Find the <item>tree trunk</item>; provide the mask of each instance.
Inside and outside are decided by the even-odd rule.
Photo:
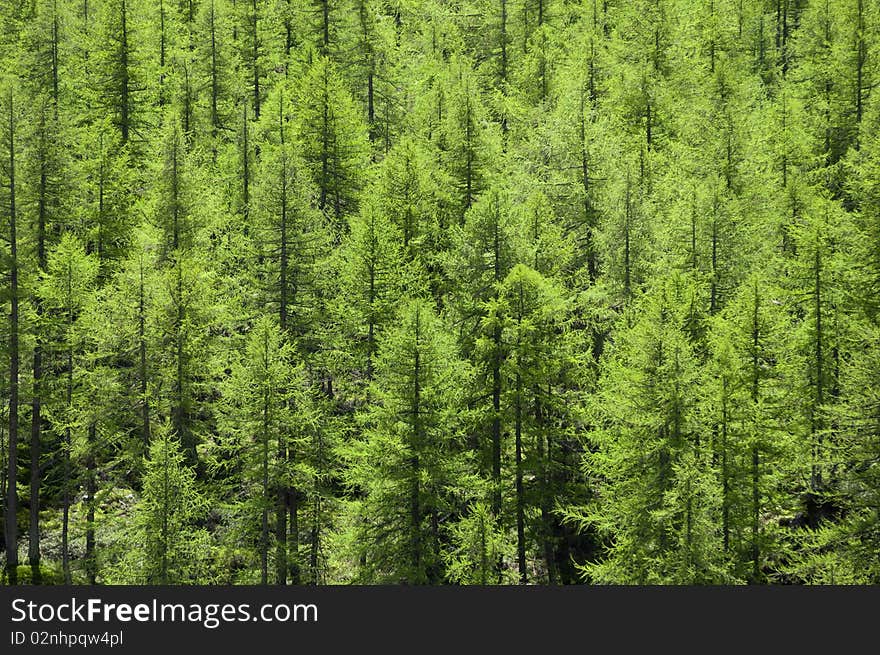
[[[15,149],[13,96],[11,90],[8,97],[9,107],[8,124],[9,188],[10,290],[10,323],[9,346],[10,353],[9,402],[9,425],[7,491],[5,514],[6,561],[9,585],[17,585],[18,548],[17,503],[17,488],[18,466],[17,459],[18,435],[19,387],[19,305],[17,235],[15,195]]]
[[[249,233],[249,224],[250,186],[249,135],[247,109],[247,103],[243,101],[242,136],[242,214],[244,226],[244,233],[246,237]]]
[[[501,375],[501,353],[502,333],[500,325],[496,325],[493,330],[492,339],[493,346],[491,370],[492,380],[492,422],[491,426],[492,446],[492,471],[493,493],[492,509],[496,520],[500,522],[502,510],[501,477],[501,392],[502,388]],[[497,198],[493,200],[496,204],[493,229],[493,277],[496,283],[501,280],[500,235],[500,218]]]
[[[176,309],[174,330],[175,348],[175,371],[173,385],[173,391],[174,395],[172,413],[172,422],[173,428],[186,454],[188,462],[192,465],[198,464],[198,458],[195,440],[189,426],[189,420],[186,395],[186,368],[185,364],[186,352],[186,342],[184,322],[185,315],[183,295],[183,277],[181,256],[178,251],[176,258]]]
[[[59,30],[59,23],[57,7],[57,0],[53,0],[53,8],[52,6],[53,15],[51,51],[52,65],[52,88],[53,110],[53,117],[56,122],[58,119],[59,91],[59,60],[58,56]]]
[[[330,188],[330,136],[328,88],[329,84],[327,67],[325,66],[323,73],[322,102],[321,149],[321,168],[319,208],[325,210],[328,204],[328,199]]]
[[[527,584],[527,579],[524,522],[524,502],[522,447],[522,384],[520,372],[517,370],[516,382],[515,431],[515,469],[516,512],[517,534],[517,554],[518,570],[521,584]]]
[[[88,581],[90,585],[96,585],[97,563],[95,549],[96,542],[95,535],[95,498],[97,489],[96,468],[96,425],[93,421],[88,427],[88,444],[89,450],[86,461],[87,475],[86,502],[87,503],[85,545],[85,563]]]
[[[138,340],[139,344],[139,380],[141,401],[141,436],[145,455],[149,453],[150,437],[150,412],[148,394],[147,367],[147,353],[145,324],[146,318],[146,305],[144,279],[144,268],[143,253],[139,260]]]
[[[710,314],[714,315],[717,311],[718,307],[718,200],[716,196],[713,201],[713,214],[711,244],[711,266],[712,270],[710,286]]]
[[[71,584],[71,575],[69,563],[69,520],[71,473],[71,454],[72,446],[70,422],[72,420],[73,404],[74,371],[72,338],[73,330],[73,310],[72,271],[69,264],[66,271],[66,279],[67,341],[66,364],[67,373],[66,390],[67,427],[65,429],[63,449],[64,458],[62,528],[62,567],[65,584]]]
[[[587,144],[585,108],[585,98],[581,92],[580,120],[581,166],[581,177],[582,191],[584,195],[583,205],[584,213],[584,222],[586,233],[585,249],[587,258],[587,267],[590,284],[594,284],[598,276],[597,260],[593,240],[593,212],[590,198],[591,190],[591,183],[589,169],[589,157],[587,149]]]
[[[33,353],[33,386],[30,452],[30,492],[29,539],[28,558],[32,573],[32,582],[36,585],[42,584],[41,575],[40,529],[39,522],[41,476],[41,437],[43,422],[41,403],[42,395],[42,354],[42,336],[38,330],[36,337],[36,343]],[[37,252],[38,267],[42,274],[46,269],[46,250],[45,246],[47,199],[47,188],[45,115],[41,114],[40,180],[38,191]],[[38,326],[43,313],[43,304],[38,298],[35,303]]]
[[[319,564],[320,538],[320,495],[317,488],[315,491],[314,505],[311,530],[310,531],[310,576],[312,585],[319,585],[319,573],[318,568]]]
[[[33,358],[34,392],[32,403],[32,417],[30,451],[30,490],[28,558],[32,574],[32,584],[39,585],[42,581],[41,577],[40,528],[39,521],[41,474],[41,434],[42,426],[41,405],[42,347],[38,345],[34,349]],[[42,310],[38,302],[37,311],[38,317],[42,314]]]
[[[857,0],[856,53],[856,121],[860,124],[862,120],[863,112],[864,68],[867,58],[867,47],[864,35],[865,32],[863,0]],[[858,134],[858,125],[856,134]]]
[[[411,455],[409,464],[411,485],[410,492],[410,527],[411,533],[410,540],[412,573],[409,582],[418,584],[425,581],[421,566],[421,519],[420,496],[420,462],[419,453],[424,443],[421,418],[421,381],[420,340],[420,310],[416,311],[414,362],[413,375],[413,398],[412,405],[413,427],[413,438],[410,445]]]
[[[631,235],[630,237],[632,214],[631,191],[631,183],[629,169],[627,173],[625,195],[625,212],[624,235],[624,295],[628,301],[632,294],[631,289]]]
[[[517,552],[517,559],[520,584],[527,584],[526,556],[524,523],[525,504],[523,480],[522,427],[523,423],[522,406],[523,399],[522,368],[522,317],[524,309],[523,287],[520,281],[518,292],[517,321],[517,354],[516,361],[514,430],[515,434],[515,482],[516,504]]]
[[[260,98],[259,40],[258,37],[258,21],[257,0],[252,0],[252,27],[253,31],[252,50],[254,114],[255,120],[259,120],[261,107]]]
[[[473,203],[474,197],[473,181],[474,173],[473,169],[474,165],[473,144],[472,108],[470,102],[470,89],[466,88],[465,99],[466,106],[465,119],[465,153],[466,157],[465,178],[465,184],[466,190],[464,208],[465,211],[470,208]],[[462,223],[464,220],[464,211],[462,214]]]
[[[329,50],[330,36],[330,21],[329,0],[322,0],[322,53],[327,54]]]
[[[722,491],[722,531],[724,552],[729,552],[730,544],[730,487],[729,464],[728,441],[728,382],[726,377],[722,377],[722,412],[721,427]]]
[[[368,316],[368,335],[367,348],[366,377],[369,382],[373,379],[373,362],[376,345],[375,334],[375,323],[374,306],[376,299],[376,268],[375,264],[377,257],[375,252],[371,252],[369,256],[368,263],[369,286],[368,291],[368,303],[369,307]],[[369,217],[370,223],[370,247],[374,249],[376,245],[375,222],[375,215],[371,209]]]
[[[376,138],[375,121],[374,88],[374,69],[375,65],[371,62],[367,80],[368,94],[368,133],[370,142],[374,142]]]
[[[822,308],[821,275],[822,265],[819,239],[817,234],[815,246],[814,271],[815,329],[815,395],[812,420],[813,438],[813,458],[811,480],[811,489],[815,492],[821,488],[822,480],[821,458],[822,454],[822,427],[821,415],[824,403],[824,372],[823,368],[824,358],[824,348],[822,322]]]
[[[262,456],[261,468],[262,472],[262,500],[260,554],[261,570],[261,585],[268,585],[268,566],[269,532],[268,516],[269,510],[269,452],[268,419],[268,404],[267,391],[264,390],[262,413],[262,432],[261,436]]]
[[[503,94],[507,79],[508,56],[507,53],[507,0],[500,0],[501,19],[500,28],[500,73],[499,75],[500,85]],[[507,129],[504,120],[502,123],[503,129]]]
[[[167,585],[168,579],[168,557],[169,525],[170,494],[169,465],[169,454],[168,431],[167,429],[163,431],[164,448],[163,475],[163,494],[161,530],[161,559],[160,582]]]
[[[301,571],[299,555],[299,503],[300,497],[298,492],[294,487],[289,490],[289,532],[288,541],[290,554],[288,560],[290,581],[292,585],[301,585]]]
[[[279,317],[281,331],[286,339],[288,332],[288,268],[289,264],[287,224],[288,220],[288,167],[285,148],[284,113],[283,90],[279,95],[278,112],[280,144],[282,151],[281,169],[280,232],[279,293],[280,298]],[[285,474],[277,485],[276,530],[276,584],[287,585],[288,561],[287,518],[291,494]],[[287,443],[279,430],[277,454],[279,465],[287,465],[291,457]]]
[[[287,519],[289,491],[283,479],[277,484],[276,531],[276,585],[287,585],[288,562],[287,545]],[[287,461],[288,455],[285,442],[279,430],[277,455],[279,465]]]
[[[166,47],[165,17],[164,0],[159,0],[159,21],[160,43],[159,87],[158,92],[158,103],[160,107],[165,105],[164,91]]]
[[[130,94],[129,55],[127,20],[127,11],[126,0],[122,0],[121,7],[121,37],[119,67],[120,79],[120,131],[123,146],[129,141],[131,116],[130,118]]]
[[[752,495],[752,581],[756,583],[759,581],[760,566],[759,529],[760,500],[759,485],[759,447],[757,442],[758,426],[756,425],[754,429],[751,457]],[[754,289],[754,300],[752,322],[752,380],[751,399],[753,411],[757,411],[758,405],[760,376],[759,361],[759,352],[760,332],[758,319],[759,305],[759,290],[756,282]]]
[[[293,27],[291,17],[291,0],[286,0],[286,9],[284,22],[285,36],[285,75],[287,75],[290,62],[290,55],[294,44]]]
[[[218,108],[219,84],[219,71],[217,58],[216,27],[215,0],[211,0],[209,21],[210,25],[211,53],[211,113],[212,137],[216,139],[220,124]]]
[[[551,442],[550,435],[545,433],[546,428],[545,423],[543,406],[540,395],[541,391],[536,387],[534,391],[535,420],[538,433],[538,454],[541,470],[541,532],[543,553],[547,572],[547,583],[553,586],[556,582],[556,571],[552,536],[553,530],[551,515],[551,500],[552,496],[551,473]],[[546,453],[544,447],[545,435],[546,437]]]

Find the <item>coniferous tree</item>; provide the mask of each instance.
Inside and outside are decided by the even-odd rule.
[[[517,264],[501,283],[497,300],[491,305],[487,321],[501,328],[501,347],[505,352],[502,374],[504,412],[507,425],[511,427],[514,435],[514,507],[517,550],[517,566],[520,584],[528,581],[526,517],[532,514],[530,505],[538,505],[544,511],[539,524],[530,530],[540,542],[548,577],[552,577],[553,558],[549,542],[550,534],[548,502],[549,488],[549,453],[555,440],[551,430],[544,422],[545,407],[553,405],[548,396],[559,377],[565,355],[561,331],[566,312],[565,301],[561,291],[528,266]],[[526,479],[537,479],[539,487],[534,490],[526,490]]]
[[[339,278],[341,289],[339,321],[348,337],[348,349],[352,367],[360,372],[367,385],[373,378],[379,342],[383,329],[390,325],[395,313],[395,306],[403,293],[416,291],[415,285],[408,281],[401,250],[402,234],[373,200],[362,203],[360,213],[351,222],[350,233],[340,252],[343,259]]]
[[[267,584],[270,578],[270,556],[274,552],[275,583],[285,584],[289,566],[296,572],[298,565],[295,539],[288,553],[286,525],[287,495],[293,476],[291,463],[297,460],[297,430],[293,425],[297,418],[298,395],[302,397],[302,372],[293,366],[291,345],[284,342],[284,335],[273,318],[263,317],[255,323],[248,337],[245,352],[232,373],[228,398],[228,420],[234,435],[233,455],[246,461],[242,472],[245,506],[260,516],[257,543],[260,583]],[[273,544],[270,518],[274,515],[277,531]]]
[[[102,74],[102,83],[96,99],[99,108],[112,117],[113,125],[118,132],[119,144],[124,147],[135,137],[142,124],[137,99],[143,90],[141,74],[138,68],[138,48],[137,21],[132,0],[114,0],[100,5],[97,11],[98,43],[102,44],[93,55]]]
[[[0,398],[4,568],[9,582],[440,583],[865,583],[877,580],[876,374],[878,301],[877,150],[880,19],[877,3],[864,0],[567,1],[563,0],[157,0],[7,2],[0,14],[0,206],[3,222]],[[165,472],[193,502],[178,520],[161,484]],[[165,540],[147,539],[146,525],[158,526],[172,518]],[[407,410],[418,386],[423,424]]]
[[[210,555],[206,532],[195,527],[195,522],[205,511],[204,500],[196,486],[194,471],[186,464],[186,455],[172,432],[170,424],[166,423],[158,427],[153,436],[143,482],[143,493],[136,506],[131,529],[137,537],[133,542],[134,548],[129,551],[119,564],[118,578],[130,583],[147,584],[190,584],[195,580],[205,579],[206,561]]]
[[[503,532],[497,525],[487,504],[478,502],[471,506],[468,513],[449,528],[451,535],[451,543],[444,555],[447,568],[447,577],[451,582],[461,584],[490,585],[497,580],[496,561],[514,558]],[[508,576],[503,582],[512,582],[513,576]]]
[[[372,395],[376,400],[363,415],[365,437],[350,446],[347,480],[365,490],[365,497],[352,508],[362,520],[358,522],[356,547],[360,561],[358,579],[366,582],[405,581],[411,584],[436,584],[444,579],[442,552],[442,520],[456,509],[456,496],[462,496],[469,469],[455,426],[454,412],[461,389],[461,367],[455,358],[453,345],[441,321],[426,302],[417,300],[409,303],[401,310],[398,323],[382,343]]]
[[[69,584],[72,580],[69,552],[69,519],[78,473],[74,456],[75,442],[81,430],[88,429],[83,418],[83,411],[86,404],[82,371],[83,346],[82,329],[82,315],[98,273],[98,263],[96,257],[87,255],[76,237],[69,233],[63,236],[56,249],[49,254],[46,275],[40,287],[40,297],[55,324],[55,336],[52,345],[62,363],[64,372],[60,384],[61,390],[58,407],[53,409],[53,427],[61,436],[60,452],[62,463],[62,517],[61,540],[62,569],[65,582]]]
[[[7,257],[9,309],[9,342],[8,349],[9,365],[8,436],[7,467],[4,513],[4,537],[6,549],[6,572],[9,583],[13,585],[17,583],[18,550],[18,526],[17,522],[18,500],[17,482],[18,478],[19,379],[20,371],[20,301],[21,293],[19,285],[19,229],[16,202],[16,153],[17,149],[16,132],[16,99],[12,86],[4,90],[4,156],[3,171],[6,177],[7,231],[6,237],[8,245]]]
[[[517,225],[510,209],[508,197],[501,190],[493,189],[470,210],[464,226],[455,236],[455,258],[451,266],[450,275],[460,294],[455,303],[456,319],[460,326],[459,339],[465,351],[475,357],[479,367],[478,388],[474,395],[482,400],[483,419],[480,428],[489,438],[474,445],[482,452],[485,469],[489,474],[493,485],[491,506],[496,518],[500,519],[502,508],[501,468],[502,460],[502,367],[504,359],[502,344],[502,329],[500,324],[483,325],[483,319],[488,313],[489,303],[498,298],[499,286],[518,260],[518,245],[515,232]]]
[[[767,573],[776,571],[786,555],[780,532],[762,519],[765,515],[789,516],[794,504],[781,491],[795,479],[796,473],[790,464],[798,459],[794,433],[785,427],[795,422],[789,410],[790,398],[786,379],[796,373],[786,361],[784,332],[786,320],[783,310],[781,289],[768,286],[761,276],[753,276],[743,284],[737,296],[713,324],[710,338],[713,360],[707,369],[714,378],[708,386],[710,410],[714,418],[712,444],[721,485],[721,532],[724,551],[730,556],[735,576],[754,584],[765,581]],[[778,561],[770,562],[768,552]]]
[[[584,567],[593,581],[612,583],[706,583],[730,580],[719,548],[721,536],[714,518],[718,513],[718,482],[711,468],[705,429],[697,408],[698,382],[694,347],[688,338],[690,296],[694,293],[692,282],[680,274],[657,280],[639,302],[640,312],[618,338],[604,365],[595,401],[596,427],[591,435],[596,451],[587,455],[588,472],[596,477],[598,488],[596,504],[583,518],[612,538],[607,556]]]
[[[337,234],[343,228],[343,214],[354,211],[357,206],[357,194],[362,182],[362,168],[366,161],[368,150],[366,129],[347,91],[340,83],[334,64],[324,56],[319,56],[307,69],[299,85],[299,95],[294,99],[299,109],[294,133],[319,194],[318,206],[333,222]]]

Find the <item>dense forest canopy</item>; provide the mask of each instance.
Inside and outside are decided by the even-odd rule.
[[[880,583],[880,5],[874,0],[3,0],[0,4],[1,419],[4,583],[179,584],[601,584]]]

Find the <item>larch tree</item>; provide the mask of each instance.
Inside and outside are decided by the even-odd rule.
[[[812,527],[839,511],[834,492],[841,482],[839,475],[840,425],[835,417],[840,400],[843,364],[848,359],[849,323],[843,320],[844,302],[842,287],[849,264],[841,254],[850,247],[850,223],[830,201],[818,194],[807,197],[800,223],[792,227],[796,256],[789,260],[789,292],[801,318],[793,335],[788,358],[801,364],[801,375],[793,381],[799,411],[803,443],[808,444],[808,451],[801,459],[807,482],[801,490],[806,523]]]
[[[8,356],[9,360],[8,423],[8,446],[6,484],[4,510],[4,537],[6,549],[6,574],[10,584],[14,586],[17,582],[18,552],[18,525],[17,521],[18,501],[17,483],[18,479],[19,397],[21,311],[20,306],[21,292],[19,278],[19,228],[16,201],[16,157],[18,146],[16,139],[17,115],[17,99],[8,81],[3,90],[3,138],[4,152],[2,172],[5,178],[7,227],[6,238],[8,249],[5,254],[7,258],[8,280],[7,292],[9,300]]]
[[[365,490],[365,497],[352,509],[363,519],[357,522],[358,580],[366,582],[405,581],[410,584],[437,584],[445,578],[442,554],[443,522],[456,511],[456,495],[461,495],[460,485],[465,484],[468,469],[454,415],[457,397],[461,392],[461,373],[448,332],[427,301],[416,300],[408,303],[401,309],[398,322],[382,342],[372,394],[376,401],[363,413],[364,437],[349,446],[346,481]]]
[[[298,399],[302,396],[303,370],[293,362],[294,351],[274,317],[264,316],[257,320],[248,334],[244,352],[232,371],[224,404],[234,449],[233,455],[245,461],[241,482],[246,508],[259,517],[258,528],[251,532],[256,535],[260,584],[268,584],[273,561],[275,584],[285,584],[289,573],[293,573],[295,582],[299,572],[297,539],[288,544],[287,526],[288,498],[292,485],[293,469],[291,462],[297,459],[297,436],[301,429],[294,428]]]
[[[346,351],[351,359],[350,367],[359,372],[365,385],[373,379],[381,334],[391,324],[396,313],[396,306],[402,294],[418,290],[412,282],[413,274],[407,275],[401,250],[402,233],[375,201],[369,200],[361,204],[360,213],[351,220],[350,232],[340,252],[341,260],[339,266],[340,295],[336,309],[343,332],[348,335]]]
[[[137,138],[137,133],[142,125],[138,100],[144,89],[142,75],[142,63],[139,59],[139,42],[136,27],[138,23],[135,10],[136,3],[131,0],[113,0],[100,5],[96,16],[99,48],[92,55],[96,65],[102,73],[102,82],[97,101],[101,111],[112,116],[113,126],[117,131],[120,145],[125,146]]]
[[[86,403],[83,370],[84,345],[82,317],[98,274],[98,261],[94,255],[88,255],[77,237],[67,232],[62,238],[57,247],[49,253],[47,269],[38,293],[47,311],[52,328],[51,348],[63,363],[63,374],[58,381],[62,389],[57,407],[52,408],[52,428],[61,436],[60,453],[62,465],[62,512],[61,543],[62,569],[65,582],[70,584],[72,580],[69,552],[70,510],[75,494],[75,483],[78,478],[78,463],[73,455],[75,442],[88,427],[83,417]]]
[[[704,425],[698,411],[698,379],[695,352],[687,331],[693,283],[681,274],[673,273],[657,280],[638,303],[641,311],[619,335],[605,360],[592,411],[596,413],[595,426],[589,437],[595,448],[585,456],[585,469],[597,486],[596,500],[581,517],[609,537],[607,557],[586,564],[584,573],[595,582],[648,584],[666,582],[684,584],[722,582],[731,579],[723,561],[718,525],[719,483],[708,463],[711,459]]]
[[[552,550],[549,501],[550,491],[549,458],[556,436],[544,420],[553,402],[549,397],[564,365],[565,351],[562,331],[566,317],[566,300],[561,289],[526,265],[518,263],[500,284],[498,298],[491,305],[486,321],[501,327],[501,346],[505,352],[502,375],[505,427],[512,430],[514,438],[513,476],[514,480],[514,510],[517,551],[517,568],[520,584],[527,584],[532,542],[538,541],[548,578],[553,578],[554,559]],[[543,514],[531,526],[533,511],[535,505]],[[536,480],[536,489],[527,489],[527,480]]]
[[[452,63],[445,73],[445,83],[442,96],[438,97],[438,121],[443,139],[443,153],[441,159],[452,180],[459,223],[464,223],[465,215],[488,185],[490,164],[498,150],[498,136],[488,127],[485,120],[486,110],[483,102],[479,79],[471,69],[471,64],[466,58]]]
[[[286,87],[282,86],[267,100],[262,127],[270,134],[265,140],[255,189],[254,210],[254,251],[258,259],[257,271],[264,286],[264,306],[278,317],[279,327],[287,343],[296,352],[298,361],[310,363],[320,346],[320,325],[326,313],[322,264],[328,251],[331,238],[326,219],[316,206],[316,195],[306,168],[291,139],[290,108],[287,102]],[[288,532],[293,540],[290,550],[292,557],[289,568],[283,561],[278,565],[278,579],[284,584],[289,570],[293,583],[298,584],[301,569],[298,557],[299,506],[303,498],[302,491],[291,485],[278,489],[278,505],[276,515],[276,535],[279,557],[289,551],[285,544]],[[284,449],[285,457],[297,458],[293,449]],[[290,531],[285,517],[290,514]]]
[[[206,89],[201,97],[200,108],[206,124],[210,125],[209,134],[212,140],[220,139],[235,124],[232,97],[232,90],[235,86],[231,73],[233,57],[231,45],[230,11],[227,0],[210,0],[199,4],[196,20],[196,42],[195,47],[196,57],[194,74],[199,85]]]
[[[186,464],[186,456],[170,425],[164,423],[159,425],[153,434],[143,482],[143,491],[136,505],[132,519],[132,530],[139,537],[134,541],[136,547],[127,552],[115,577],[130,584],[192,584],[193,580],[205,579],[206,560],[210,558],[210,549],[205,532],[195,527],[195,523],[205,513],[205,502],[197,486],[194,470]]]
[[[519,260],[518,223],[511,209],[509,198],[503,189],[494,188],[468,211],[464,226],[455,233],[449,273],[460,294],[453,300],[456,326],[459,331],[459,341],[465,353],[472,357],[478,369],[474,394],[483,416],[479,429],[487,431],[488,439],[478,439],[474,446],[482,455],[481,459],[493,484],[491,506],[497,520],[501,520],[502,502],[502,372],[504,353],[502,345],[502,328],[500,324],[486,325],[483,320],[488,313],[490,303],[498,298],[499,285]]]
[[[780,519],[792,516],[794,505],[781,491],[796,478],[799,455],[795,442],[796,432],[784,427],[798,423],[789,408],[791,404],[789,377],[795,372],[785,357],[786,316],[782,289],[765,283],[764,276],[755,275],[745,281],[731,302],[714,320],[709,338],[712,360],[707,366],[707,411],[714,416],[712,446],[721,485],[721,530],[723,547],[731,561],[735,577],[754,583],[764,582],[768,573],[777,570],[784,555],[783,536],[779,527]],[[767,521],[768,516],[776,517],[776,521]],[[776,561],[768,561],[771,552]]]
[[[312,179],[318,190],[318,207],[332,220],[337,240],[345,227],[343,215],[357,210],[357,195],[362,183],[362,170],[368,158],[368,143],[366,127],[349,94],[339,79],[336,66],[326,57],[320,56],[308,67],[299,83],[299,91],[294,101],[299,108],[292,136],[298,143]]]

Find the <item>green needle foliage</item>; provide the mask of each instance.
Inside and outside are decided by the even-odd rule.
[[[131,550],[122,560],[119,571],[113,574],[131,584],[192,584],[203,578],[208,568],[206,560],[210,557],[211,552],[205,531],[197,527],[196,522],[205,512],[204,500],[196,488],[194,471],[185,463],[185,455],[178,440],[167,423],[156,430],[144,476],[142,496],[133,509]]]
[[[450,337],[428,302],[417,300],[404,305],[397,316],[397,327],[389,332],[379,355],[371,407],[363,416],[364,438],[349,445],[347,483],[361,491],[364,499],[354,504],[360,537],[357,541],[360,580],[398,580],[413,584],[439,583],[444,580],[442,522],[460,511],[459,502],[474,492],[466,486],[469,481],[469,463],[455,415],[464,380]]]
[[[245,0],[11,0],[0,4],[0,558],[3,583],[446,584],[877,584],[880,577],[880,7],[875,0]]]

